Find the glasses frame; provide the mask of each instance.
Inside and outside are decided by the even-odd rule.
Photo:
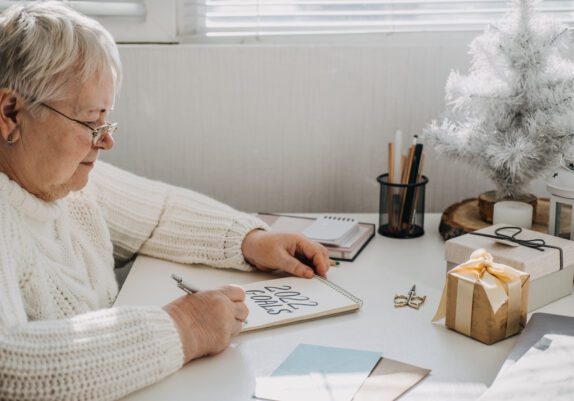
[[[92,139],[92,144],[95,146],[101,144],[103,138],[107,133],[111,138],[116,131],[118,127],[118,123],[112,122],[108,122],[102,125],[95,128],[83,121],[72,118],[52,107],[44,103],[40,103],[41,105],[58,114],[71,121],[78,123],[87,128],[91,131]]]

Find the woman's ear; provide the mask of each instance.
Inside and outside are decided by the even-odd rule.
[[[10,144],[12,144],[18,140],[20,134],[18,129],[19,125],[18,121],[19,113],[22,110],[23,104],[20,97],[12,90],[4,88],[0,88],[0,131],[1,139]]]

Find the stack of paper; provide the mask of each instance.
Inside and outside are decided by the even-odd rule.
[[[320,346],[316,345],[300,344],[278,368],[268,377],[257,378],[255,396],[259,399],[281,401],[387,401],[394,400],[425,377],[430,371],[425,369],[384,358],[377,352]]]

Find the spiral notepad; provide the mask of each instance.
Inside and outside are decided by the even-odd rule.
[[[246,292],[246,303],[250,312],[242,331],[244,332],[282,325],[359,310],[363,304],[362,300],[336,284],[315,275],[313,279],[308,279],[296,277],[287,277],[252,283],[243,286]]]
[[[310,226],[306,227],[303,232],[308,238],[326,245],[341,246],[347,242],[351,238],[355,236],[359,229],[357,220],[353,218],[338,216],[333,216],[325,215],[315,220]]]

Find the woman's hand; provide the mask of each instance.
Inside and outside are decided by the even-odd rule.
[[[216,290],[202,291],[192,295],[185,295],[162,307],[175,322],[182,344],[184,352],[184,364],[196,358],[221,352],[229,345],[231,337],[240,332],[249,311],[244,303],[245,293],[240,286],[228,285]]]
[[[325,278],[330,266],[330,260],[326,248],[318,243],[312,241],[300,234],[278,233],[267,232],[262,230],[253,230],[247,234],[242,243],[242,252],[247,262],[263,271],[278,270],[284,271],[297,276],[311,278],[315,273]]]

